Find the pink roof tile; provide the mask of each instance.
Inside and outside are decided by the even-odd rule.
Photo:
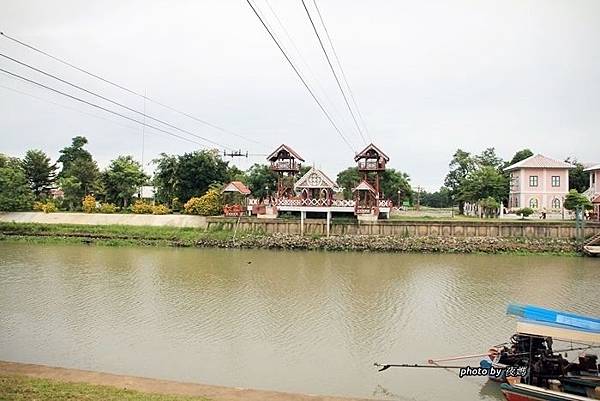
[[[574,168],[574,165],[561,161],[552,159],[542,155],[538,154],[525,159],[505,168],[504,171],[509,171],[522,168]]]
[[[240,181],[233,181],[228,184],[225,187],[222,192],[238,192],[244,195],[248,195],[252,192]]]

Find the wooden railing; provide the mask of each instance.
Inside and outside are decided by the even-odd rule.
[[[309,199],[287,198],[274,199],[273,204],[279,206],[290,206],[321,207],[325,207],[329,206],[334,207],[347,207],[352,208],[356,206],[355,200],[346,200],[336,199],[332,200],[326,199]],[[378,207],[392,207],[394,203],[390,200],[378,200]],[[251,206],[258,205],[259,201],[255,198],[248,199],[248,205]]]

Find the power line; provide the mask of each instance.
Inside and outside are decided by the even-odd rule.
[[[246,0],[249,5],[259,20],[279,49],[283,55],[303,84],[310,94],[336,131],[340,136],[353,153],[355,153],[354,149],[340,130],[326,110],[315,95],[311,88],[308,85],[298,70],[268,27],[265,22],[252,4],[250,0]]]
[[[141,112],[123,104],[89,90],[78,85],[42,70],[23,62],[1,53],[0,56],[44,75],[52,78],[68,85],[106,101],[126,109],[137,114],[155,121],[182,132],[218,146],[226,148],[231,150],[231,148],[206,138],[184,129],[180,128],[165,121],[148,115],[144,112]]]
[[[0,32],[0,36],[4,37],[14,42],[46,56],[54,60],[70,67],[87,75],[95,78],[129,93],[143,98],[148,101],[170,110],[184,116],[210,127],[233,136],[264,146],[264,144],[258,141],[246,137],[199,118],[153,99],[126,87],[77,66],[38,48],[8,35],[4,32]]]
[[[313,28],[314,32],[325,55],[328,64],[331,70],[340,91],[344,99],[346,105],[351,115],[357,129],[365,145],[367,142],[364,136],[352,109],[335,70],[316,27],[313,20],[311,15],[306,5],[305,0],[301,0],[310,22]]]
[[[186,141],[202,146],[205,146],[198,142],[163,129],[154,126],[135,119],[93,103],[69,94],[35,81],[12,72],[0,68],[0,72],[3,72],[12,76],[33,84],[43,88],[62,95],[72,99],[104,111],[134,122],[148,127]]]
[[[325,32],[329,43],[332,50],[338,66],[341,72],[342,76],[347,88],[354,106],[356,110],[363,127],[372,142],[372,138],[370,133],[368,130],[361,113],[353,93],[349,84],[345,73],[332,41],[319,8],[315,0],[313,0],[313,3]]]

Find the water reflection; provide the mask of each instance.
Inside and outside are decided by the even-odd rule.
[[[508,302],[527,302],[598,315],[600,304],[597,295],[599,261],[581,258],[464,255],[421,255],[138,248],[108,248],[84,246],[0,244],[0,359],[39,363],[177,380],[288,391],[413,400],[455,399],[470,400],[502,399],[497,386],[479,378],[458,379],[455,372],[440,370],[391,369],[380,374],[372,365],[374,361],[420,363],[430,358],[485,351],[490,345],[508,340],[515,322],[503,313]]]

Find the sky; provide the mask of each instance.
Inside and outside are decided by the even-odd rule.
[[[59,1],[0,0],[0,31],[127,88],[224,129],[219,130],[100,81],[0,36],[0,53],[26,63],[143,113],[145,107],[146,122],[196,142],[182,140],[25,82],[0,72],[0,153],[22,157],[28,148],[44,149],[54,160],[75,135],[88,137],[88,147],[102,168],[119,155],[131,154],[152,172],[151,160],[162,153],[177,154],[208,148],[248,150],[250,158],[227,159],[242,169],[265,161],[265,156],[284,142],[297,151],[308,163],[324,170],[333,179],[341,169],[354,165],[353,154],[366,146],[353,122],[300,0],[252,0],[351,146],[347,146],[304,87],[245,0],[159,1]],[[442,185],[453,153],[457,148],[476,153],[493,146],[501,157],[508,160],[522,147],[559,160],[571,156],[583,162],[600,162],[600,2],[595,0],[407,1],[316,0],[335,48],[366,127],[365,139],[374,143],[391,157],[388,166],[409,173],[412,185],[435,191]],[[145,119],[139,115],[0,57],[0,67],[135,119]],[[322,36],[313,0],[305,0]],[[150,116],[169,123],[172,128],[151,120]],[[198,135],[220,145],[204,142]]]

